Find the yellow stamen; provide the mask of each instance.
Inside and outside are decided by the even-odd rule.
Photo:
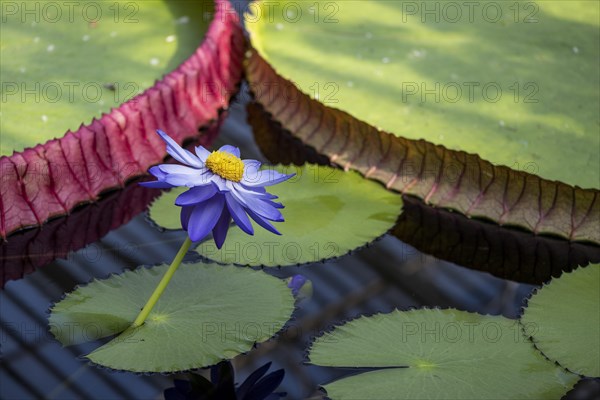
[[[213,151],[207,158],[205,164],[211,171],[227,180],[238,182],[242,180],[244,169],[243,161],[239,158],[229,153],[220,151]]]

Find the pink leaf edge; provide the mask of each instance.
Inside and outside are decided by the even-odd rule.
[[[218,119],[220,111],[227,109],[231,97],[237,90],[242,77],[245,40],[238,16],[228,0],[215,0],[215,14],[201,45],[185,62],[141,94],[73,132],[69,131],[62,137],[0,158],[1,183],[0,190],[0,236],[4,239],[17,230],[41,225],[52,218],[68,214],[79,205],[98,200],[101,194],[111,189],[124,187],[126,182],[145,173],[149,167],[162,161],[166,155],[164,143],[155,133],[156,128],[164,130],[181,144],[186,139],[197,136],[199,127],[210,125]],[[208,145],[215,137],[214,130],[209,130],[201,139],[202,144]]]

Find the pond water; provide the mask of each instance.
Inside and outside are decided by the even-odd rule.
[[[162,398],[162,391],[172,385],[173,376],[132,374],[97,368],[79,357],[94,349],[96,342],[64,348],[48,333],[47,315],[50,305],[80,284],[128,269],[170,261],[186,236],[181,232],[161,232],[148,222],[142,208],[153,196],[141,193],[135,184],[120,193],[113,193],[100,203],[82,208],[66,219],[57,220],[37,231],[29,231],[15,235],[2,245],[2,279],[4,286],[0,296],[1,339],[0,394],[1,399],[25,399],[32,398],[73,399]],[[368,246],[336,260],[297,267],[266,269],[267,273],[284,279],[300,273],[313,283],[313,296],[300,302],[286,331],[248,353],[233,360],[238,382],[267,361],[273,361],[272,370],[284,368],[286,376],[279,390],[287,392],[290,399],[322,398],[318,386],[354,371],[307,365],[305,351],[315,335],[342,322],[359,316],[425,306],[457,309],[517,318],[524,300],[537,283],[549,278],[558,254],[564,244],[550,239],[532,244],[527,234],[516,232],[510,240],[501,238],[491,226],[490,241],[458,243],[454,255],[446,258],[458,261],[488,253],[488,260],[477,262],[502,276],[517,276],[516,270],[532,269],[534,278],[524,283],[498,278],[486,272],[462,267],[421,252],[390,234]],[[246,121],[244,101],[237,100],[233,105],[214,147],[227,143],[239,145],[245,158],[263,158],[253,141],[251,130]],[[590,379],[569,394],[568,398],[600,398],[600,381]],[[566,266],[582,259],[598,259],[598,249],[569,245]],[[407,229],[397,236],[416,239],[414,244],[427,249],[427,233]],[[438,233],[446,226],[455,226],[442,217]],[[498,252],[492,252],[494,237],[501,242]],[[433,217],[424,212],[419,217],[426,221]],[[527,251],[537,247],[550,250],[541,252]],[[120,208],[127,209],[122,215],[114,211]],[[186,260],[198,259],[189,253]],[[438,255],[438,251],[430,247],[429,251]],[[514,270],[506,268],[512,262]]]

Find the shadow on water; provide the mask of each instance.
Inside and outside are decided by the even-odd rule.
[[[459,214],[427,206],[421,201],[412,197],[404,196],[404,209],[391,233],[404,242],[423,252],[456,264],[489,273],[500,278],[519,282],[539,285],[554,277],[560,276],[562,272],[570,271],[579,266],[600,261],[600,247],[554,238],[534,235],[528,232],[502,227],[494,224],[467,218]]]

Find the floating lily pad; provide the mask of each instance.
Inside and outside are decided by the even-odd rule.
[[[176,273],[166,290],[144,324],[136,329],[128,328],[150,296],[168,266],[164,265],[152,268],[142,268],[93,282],[77,289],[53,307],[49,320],[51,331],[62,344],[70,345],[121,333],[117,337],[85,357],[97,364],[115,369],[142,372],[170,372],[205,367],[248,351],[257,343],[265,341],[279,331],[290,317],[294,307],[294,297],[285,282],[261,272],[230,266],[220,266],[212,264],[183,264]]]
[[[556,361],[561,365],[578,374],[593,377],[600,377],[600,265],[594,264],[584,268],[580,268],[570,273],[565,273],[559,278],[554,279],[530,298],[521,320],[538,348],[550,359]]]
[[[285,173],[296,173],[297,176],[288,181],[268,188],[285,207],[282,212],[286,222],[274,224],[283,235],[277,236],[255,225],[255,232],[253,236],[248,235],[236,226],[230,228],[225,244],[219,250],[211,240],[201,243],[197,249],[199,253],[217,262],[256,266],[278,266],[308,263],[341,256],[376,239],[393,227],[402,205],[401,196],[386,190],[377,183],[363,179],[358,173],[316,165],[308,165],[301,167],[275,167],[279,171]],[[173,205],[178,192],[169,192],[159,198],[150,208],[150,215],[159,225],[165,223],[167,228],[178,224],[180,208]]]
[[[212,241],[206,241],[200,244],[197,249],[200,254],[220,263],[231,263],[254,266],[281,266],[314,262],[342,256],[353,250],[371,242],[384,234],[393,227],[402,206],[401,196],[386,190],[380,184],[363,179],[357,172],[345,172],[339,169],[315,165],[306,165],[302,167],[276,167],[280,172],[289,173],[295,172],[297,176],[291,180],[268,188],[286,208],[281,210],[286,221],[275,225],[282,235],[277,236],[255,225],[255,235],[249,236],[236,226],[231,229],[222,248],[218,250]]]
[[[175,201],[177,197],[188,189],[187,187],[175,187],[164,193],[156,200],[151,205],[148,212],[149,217],[160,227],[165,229],[174,230],[182,229],[180,218],[181,207],[175,206]]]
[[[518,322],[497,316],[482,315],[455,310],[424,309],[403,312],[399,311],[357,319],[339,327],[317,339],[310,350],[310,361],[316,365],[339,367],[369,367],[377,370],[349,377],[324,385],[329,397],[335,399],[495,399],[501,398],[524,399],[558,398],[572,387],[577,380],[577,376],[564,371],[545,359],[522,334]]]

